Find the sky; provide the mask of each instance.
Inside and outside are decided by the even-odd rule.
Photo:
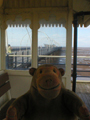
[[[78,30],[78,47],[90,47],[90,26],[86,27],[79,27]]]
[[[38,46],[44,46],[44,44],[51,44],[49,45],[55,44],[57,46],[64,46],[65,48],[66,44],[66,29],[63,27],[40,27],[40,29],[38,31]],[[29,27],[25,28],[27,27],[8,27],[6,31],[6,44],[10,44],[12,46],[31,46],[32,40],[32,31]],[[86,27],[78,27],[78,47],[90,47],[90,26]],[[72,41],[73,39],[73,34],[74,30],[72,28]],[[72,44],[73,46],[73,41]]]

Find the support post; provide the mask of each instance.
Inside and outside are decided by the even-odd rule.
[[[24,59],[23,54],[24,56],[24,51],[22,51],[22,69],[24,66]]]
[[[17,68],[17,56],[15,56],[15,68]],[[14,54],[17,55],[17,52]]]
[[[28,66],[29,58],[29,57],[27,57],[27,64]],[[29,55],[29,51],[27,51],[27,55]]]
[[[77,19],[77,15],[74,16],[74,22],[73,20],[74,26],[74,47],[73,60],[73,87],[72,89],[75,93],[76,89],[76,84],[77,70],[77,25],[78,25],[77,21],[78,23]]]
[[[66,81],[65,86],[67,89],[71,89],[71,61],[72,51],[71,53],[72,49],[72,9],[70,9],[68,13],[67,25],[67,29],[66,38],[67,39],[66,42],[67,42],[66,45],[66,74],[65,72],[66,77]]]
[[[36,67],[37,69],[37,65],[38,63],[37,62],[38,58],[37,60],[38,54],[38,30],[39,26],[38,15],[37,13],[33,13],[33,16],[31,26],[30,26],[32,30],[32,63],[31,61],[32,67]]]
[[[6,22],[4,17],[3,15],[1,20],[0,33],[1,31],[0,35],[2,35],[0,37],[1,41],[0,39],[1,43],[1,50],[0,48],[1,52],[0,51],[1,55],[1,70],[4,69],[6,69],[6,65],[5,58],[6,60],[5,56],[6,58],[6,53],[5,48],[6,50],[5,41],[5,32],[7,27]]]

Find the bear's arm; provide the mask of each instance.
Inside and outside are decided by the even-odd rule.
[[[83,101],[79,98],[77,94],[76,94],[72,91],[68,90],[64,90],[63,93],[63,98],[64,104],[67,108],[67,109],[76,114],[76,115],[84,120],[90,120],[90,114],[88,110]]]
[[[28,103],[29,99],[30,101],[30,95],[28,95],[28,93],[25,94],[15,100],[8,109],[6,115],[6,120],[17,120],[21,118],[25,113],[27,111]]]

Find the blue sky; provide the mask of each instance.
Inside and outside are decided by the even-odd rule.
[[[86,27],[79,27],[78,30],[78,47],[83,47],[81,46],[86,47],[90,47],[90,26]]]
[[[43,45],[48,43],[49,44],[54,44],[58,46],[66,46],[66,29],[63,27],[41,27],[38,31],[38,46],[43,46]],[[30,46],[31,44],[32,35],[32,31],[28,26],[27,28],[23,27],[22,28],[16,27],[12,28],[14,27],[8,27],[6,34],[7,33],[6,37],[9,45],[10,44],[12,46]],[[90,47],[90,26],[88,27],[79,27],[78,30],[78,47]],[[73,36],[72,37],[73,39]]]
[[[38,43],[40,47],[41,44],[48,44],[46,43],[51,44],[55,44],[57,46],[66,46],[66,29],[63,27],[44,27],[46,28],[41,27],[38,31],[39,31]]]

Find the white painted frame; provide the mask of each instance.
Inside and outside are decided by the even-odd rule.
[[[69,6],[68,10],[65,6],[65,8],[60,7],[62,8],[57,8],[53,9],[49,8],[48,9],[44,8],[38,9],[34,8],[36,9],[25,9],[26,12],[32,12],[28,14],[32,15],[30,17],[32,24],[30,26],[32,30],[32,67],[37,67],[37,60],[38,52],[37,48],[38,44],[38,28],[40,27],[39,25],[39,21],[42,17],[43,19],[43,14],[39,14],[40,10],[41,11],[45,12],[46,10],[46,14],[45,19],[48,19],[49,14],[54,13],[57,14],[58,9],[59,10],[61,15],[61,11],[64,11],[66,15],[65,17],[67,20],[66,28],[67,32],[66,43],[66,70],[65,74],[63,78],[66,88],[71,88],[71,58],[72,52],[71,54],[72,42],[72,0],[69,0],[68,2]],[[5,18],[4,14],[1,18],[2,18],[1,35],[1,69],[4,70],[5,70],[5,31],[6,27],[5,21],[10,18],[13,18],[17,15],[13,16],[11,15],[13,11],[15,11],[15,9],[11,9],[13,10],[11,12],[8,8],[7,11],[9,14],[10,15]],[[13,70],[6,70],[7,71],[8,71],[9,75],[21,75],[19,76],[23,75],[27,76],[29,75],[28,71],[21,70],[23,71]],[[24,9],[16,10],[16,13],[14,14],[18,14],[18,12],[24,11]],[[23,14],[25,14],[24,12]],[[48,12],[49,10],[49,13]]]

